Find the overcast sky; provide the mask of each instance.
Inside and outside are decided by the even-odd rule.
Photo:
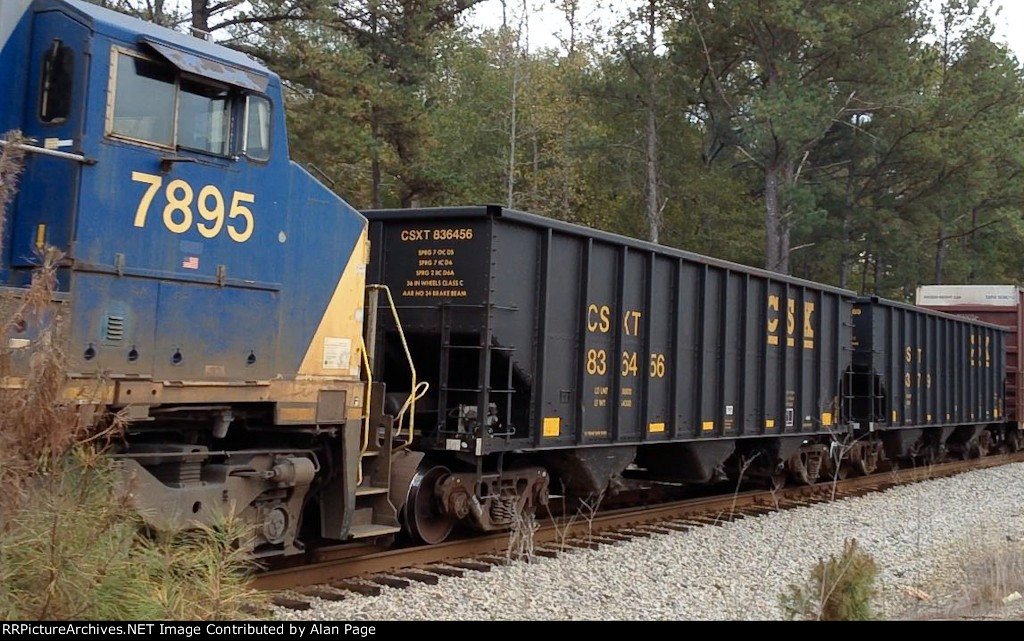
[[[525,0],[531,10],[528,24],[531,49],[546,47],[559,47],[558,34],[565,34],[566,24],[563,14],[555,7],[555,0]],[[996,0],[995,6],[1002,5],[1002,10],[995,18],[998,36],[1009,45],[1019,60],[1024,60],[1024,0]],[[629,8],[645,4],[644,0],[580,0],[581,15],[585,21],[596,21],[606,26],[614,22],[614,14],[623,12]],[[473,9],[469,22],[475,26],[496,27],[502,23],[502,0],[487,0]],[[509,14],[508,19],[511,24],[517,24],[523,0],[506,0]],[[935,7],[941,6],[941,0],[930,0]]]
[[[1019,60],[1024,60],[1024,0],[1005,0],[1001,3],[1002,7],[1000,14],[996,19],[996,23],[999,29],[999,34],[1010,46]]]
[[[563,14],[556,8],[557,0],[525,0],[530,12],[528,25],[531,49],[559,46],[558,34],[565,33],[566,24]],[[1009,44],[1019,60],[1024,60],[1024,0],[993,0],[995,6],[1003,6],[1000,14],[995,18],[999,37]],[[579,0],[581,16],[584,22],[592,22],[603,26],[603,30],[615,22],[615,15],[625,13],[629,8],[646,5],[646,0]],[[486,0],[470,10],[468,21],[473,26],[495,28],[502,23],[502,0]],[[509,23],[517,25],[524,0],[506,0],[505,3],[509,9]],[[191,0],[166,0],[164,4],[186,10]],[[925,0],[938,9],[943,0]]]

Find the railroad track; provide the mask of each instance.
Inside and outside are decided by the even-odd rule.
[[[903,469],[806,486],[790,487],[774,490],[760,490],[677,501],[639,508],[626,508],[540,521],[529,543],[528,554],[522,554],[522,539],[517,541],[509,532],[450,541],[436,545],[384,550],[369,546],[341,546],[320,549],[312,554],[311,562],[300,566],[270,570],[255,576],[253,585],[256,589],[275,592],[271,600],[278,605],[295,609],[309,609],[311,597],[338,601],[354,594],[375,595],[384,587],[404,587],[416,583],[437,583],[441,576],[460,576],[471,571],[488,571],[495,566],[535,558],[551,558],[576,549],[592,549],[629,540],[701,527],[719,525],[741,518],[861,495],[899,485],[948,476],[969,471],[1024,461],[1024,452]],[[516,553],[510,554],[510,543]]]

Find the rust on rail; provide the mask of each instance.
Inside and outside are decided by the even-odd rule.
[[[599,512],[592,518],[558,518],[541,522],[533,537],[534,546],[578,548],[569,541],[589,536],[626,539],[656,533],[717,524],[748,516],[862,494],[891,487],[1024,460],[1024,452],[876,473],[872,475],[773,490],[747,491],[635,508],[625,508]],[[471,561],[488,555],[505,554],[510,542],[509,532],[448,541],[443,544],[383,550],[364,545],[336,546],[315,551],[312,563],[267,571],[254,576],[254,588],[264,590],[279,590],[321,584],[403,570],[415,571],[434,564]]]

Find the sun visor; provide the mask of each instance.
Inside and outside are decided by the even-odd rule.
[[[189,52],[144,37],[139,39],[182,71],[252,91],[264,92],[268,83],[268,76],[255,70],[215,60]]]

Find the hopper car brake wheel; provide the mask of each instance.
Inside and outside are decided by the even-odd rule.
[[[423,466],[417,470],[410,483],[409,492],[404,508],[406,527],[413,538],[432,545],[443,542],[452,531],[455,521],[453,517],[442,510],[437,497],[436,486],[450,474],[450,470],[443,466]]]

